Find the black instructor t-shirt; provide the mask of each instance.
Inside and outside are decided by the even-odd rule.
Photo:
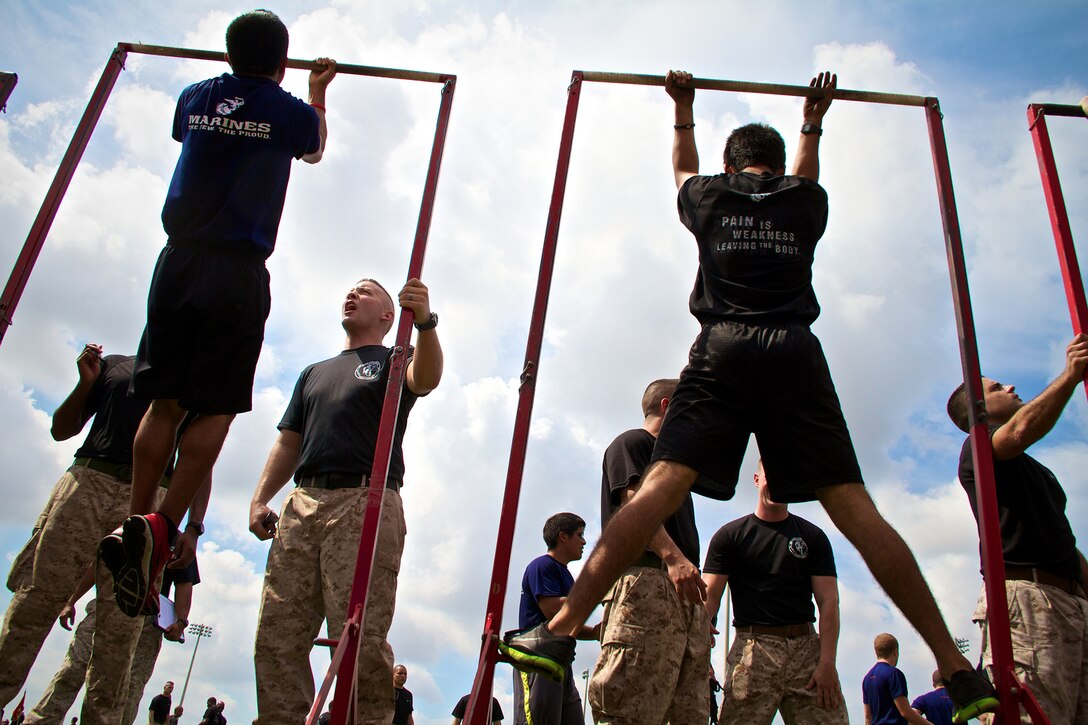
[[[619,507],[623,490],[639,481],[650,461],[656,439],[645,429],[632,429],[618,436],[606,450],[603,461],[602,496],[602,528]],[[686,558],[697,568],[700,563],[700,546],[692,498],[689,492],[677,511],[664,522],[665,530]]]
[[[135,356],[117,355],[107,355],[102,358],[99,376],[93,385],[81,413],[81,423],[85,424],[90,417],[94,417],[91,429],[84,443],[76,452],[76,457],[90,457],[124,465],[131,465],[133,441],[140,422],[150,405],[150,401],[133,398],[127,395],[135,364]]]
[[[704,572],[728,576],[734,612],[734,625],[739,627],[755,625],[776,626],[816,622],[811,578],[815,576],[837,576],[833,552],[828,538],[818,526],[792,514],[782,522],[768,522],[750,514],[727,524],[716,532],[710,543]]]
[[[278,429],[301,433],[302,442],[295,482],[306,476],[322,474],[370,475],[389,371],[391,347],[372,345],[344,351],[336,357],[308,366],[301,374]],[[408,416],[418,396],[411,392],[406,383],[402,385],[399,413],[391,452],[388,476],[390,480],[403,480],[404,470],[402,443]]]
[[[813,322],[821,311],[811,284],[814,250],[826,227],[828,216],[827,192],[815,182],[802,177],[744,173],[690,177],[678,191],[679,218],[698,240],[700,267],[689,303],[691,313],[702,323],[724,320],[747,322]]]
[[[993,460],[1004,560],[1006,565],[1041,568],[1058,576],[1080,580],[1081,573],[1075,538],[1065,512],[1067,498],[1054,474],[1046,467],[1025,453],[1008,460]],[[959,479],[968,497],[971,508],[977,523],[978,513],[975,491],[975,472],[969,437],[962,447],[959,468]]]

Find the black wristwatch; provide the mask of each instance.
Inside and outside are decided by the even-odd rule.
[[[418,322],[414,323],[415,328],[419,331],[425,331],[433,329],[438,325],[438,315],[432,311],[427,321],[422,323]]]
[[[822,128],[819,126],[811,122],[804,122],[801,128],[801,134],[806,135],[814,134],[818,136],[822,136]]]
[[[190,522],[185,526],[186,530],[191,528],[197,531],[198,536],[205,534],[205,525],[201,522]]]

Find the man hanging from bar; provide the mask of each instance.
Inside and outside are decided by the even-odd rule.
[[[120,528],[100,542],[100,558],[114,578],[114,595],[121,612],[131,617],[157,610],[156,578],[168,559],[181,517],[213,466],[235,415],[251,410],[253,380],[270,306],[269,280],[264,261],[273,251],[293,158],[316,164],[322,157],[326,142],[325,92],[336,72],[335,62],[324,57],[316,61],[325,68],[309,75],[309,105],[280,89],[287,63],[288,31],[280,19],[270,11],[256,10],[237,17],[226,30],[227,57],[233,72],[192,85],[182,92],[175,113],[173,137],[183,144],[161,217],[169,239],[157,262],[149,291],[147,323],[139,347],[131,391],[136,398],[153,401],[140,425],[134,447],[130,516]],[[154,491],[172,453],[179,427],[188,412],[196,416],[181,436],[171,488],[158,508],[154,500]]]
[[[701,177],[694,135],[692,75],[671,70],[664,83],[675,104],[673,164],[681,220],[697,239],[700,265],[689,308],[702,326],[670,405],[640,490],[612,519],[559,613],[547,624],[511,639],[503,648],[519,666],[554,671],[569,659],[574,635],[617,577],[640,554],[665,517],[677,509],[690,489],[727,499],[733,495],[750,434],[755,433],[774,500],[785,503],[819,500],[841,532],[856,546],[876,579],[931,648],[957,708],[958,722],[999,706],[992,687],[960,653],[908,546],[880,514],[865,490],[857,460],[820,344],[809,328],[820,312],[811,283],[815,247],[827,224],[827,195],[818,184],[821,123],[832,101],[837,77],[821,72],[809,85],[821,93],[805,99],[800,139],[792,175],[785,175],[785,146],[777,130],[755,123],[736,129],[726,142],[723,174]],[[693,602],[706,598],[705,585],[699,579],[681,593]]]
[[[1067,347],[1065,368],[1036,398],[1024,404],[1014,387],[986,378],[982,379],[993,458],[994,477],[1004,563],[1013,659],[1017,677],[1028,686],[1052,723],[1088,723],[1088,601],[1084,590],[1088,577],[1088,563],[1078,546],[1065,510],[1067,496],[1054,474],[1025,451],[1051,431],[1074,392],[1082,385],[1088,364],[1088,335],[1081,333]],[[970,437],[962,445],[958,476],[978,521],[974,462]],[[946,409],[953,422],[964,432],[969,432],[968,395],[962,383],[950,397]],[[990,666],[992,658],[986,612],[988,603],[982,590],[973,618],[983,629],[982,661]]]
[[[346,620],[393,349],[381,344],[394,322],[394,303],[386,290],[374,280],[364,278],[351,287],[341,306],[341,323],[347,335],[341,354],[305,368],[299,378],[251,502],[249,528],[262,541],[275,537],[268,555],[254,652],[259,725],[296,725],[304,721],[316,694],[309,655],[323,619],[330,638],[340,638]],[[394,718],[393,653],[386,637],[392,621],[405,529],[401,489],[405,469],[402,444],[409,414],[417,400],[439,385],[444,361],[426,285],[411,278],[399,293],[399,306],[413,312],[418,333],[414,351],[409,351],[384,493],[364,623],[357,660],[357,715],[353,721],[362,725],[388,725]],[[267,504],[293,477],[296,486],[286,497],[278,517]]]

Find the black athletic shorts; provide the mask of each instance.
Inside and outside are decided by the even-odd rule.
[[[161,252],[154,271],[148,299],[147,322],[139,347],[130,391],[136,398],[178,400],[180,407],[197,414],[231,414],[251,411],[254,374],[264,337],[264,325],[270,310],[269,276],[261,256],[237,254],[206,246],[170,241]]]
[[[833,484],[862,482],[860,469],[820,343],[806,324],[761,325],[725,321],[704,325],[689,354],[689,359],[669,406],[653,454],[653,460],[671,460],[690,466],[701,474],[692,491],[723,500],[732,499],[750,434],[756,437],[773,499],[783,504],[816,500],[816,489]]]

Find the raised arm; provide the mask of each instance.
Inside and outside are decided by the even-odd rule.
[[[414,355],[406,370],[406,381],[410,390],[417,395],[426,394],[438,386],[442,376],[444,362],[442,350],[435,325],[437,320],[432,320],[428,289],[419,279],[412,278],[405,284],[398,297],[400,306],[413,312],[417,333]]]
[[[666,91],[674,101],[674,135],[672,151],[672,160],[675,182],[678,190],[690,177],[697,175],[699,170],[699,160],[695,140],[693,114],[694,89],[689,87],[692,76],[688,72],[670,70],[666,76],[665,83]]]
[[[792,174],[815,181],[819,179],[820,168],[818,155],[823,119],[832,102],[832,97],[830,93],[817,98],[806,98],[803,107],[803,125]],[[809,82],[811,88],[834,90],[837,86],[837,76],[829,72],[821,72]]]
[[[805,689],[816,688],[818,706],[827,709],[837,709],[842,701],[841,686],[836,667],[837,646],[840,626],[837,578],[832,576],[812,576],[811,581],[813,592],[819,615],[819,635],[820,653],[817,667]]]
[[[275,535],[278,515],[266,505],[277,494],[290,479],[298,465],[302,437],[300,433],[282,429],[272,448],[251,501],[249,530],[260,540],[267,540]]]
[[[1010,418],[994,432],[991,439],[995,458],[1005,460],[1015,457],[1046,435],[1054,426],[1068,401],[1083,379],[1088,361],[1088,335],[1082,333],[1077,335],[1067,347],[1065,370],[1035,398],[1018,409]]]
[[[317,114],[319,123],[318,131],[320,139],[320,144],[317,151],[303,156],[302,160],[308,163],[315,164],[321,160],[326,145],[327,135],[326,110],[326,88],[336,74],[336,63],[332,58],[318,58],[314,61],[325,66],[323,71],[312,70],[309,77],[309,102]]]
[[[84,410],[88,397],[101,372],[103,346],[93,343],[88,343],[77,357],[76,361],[79,378],[75,387],[53,414],[50,432],[54,440],[62,441],[77,435],[90,417]]]

